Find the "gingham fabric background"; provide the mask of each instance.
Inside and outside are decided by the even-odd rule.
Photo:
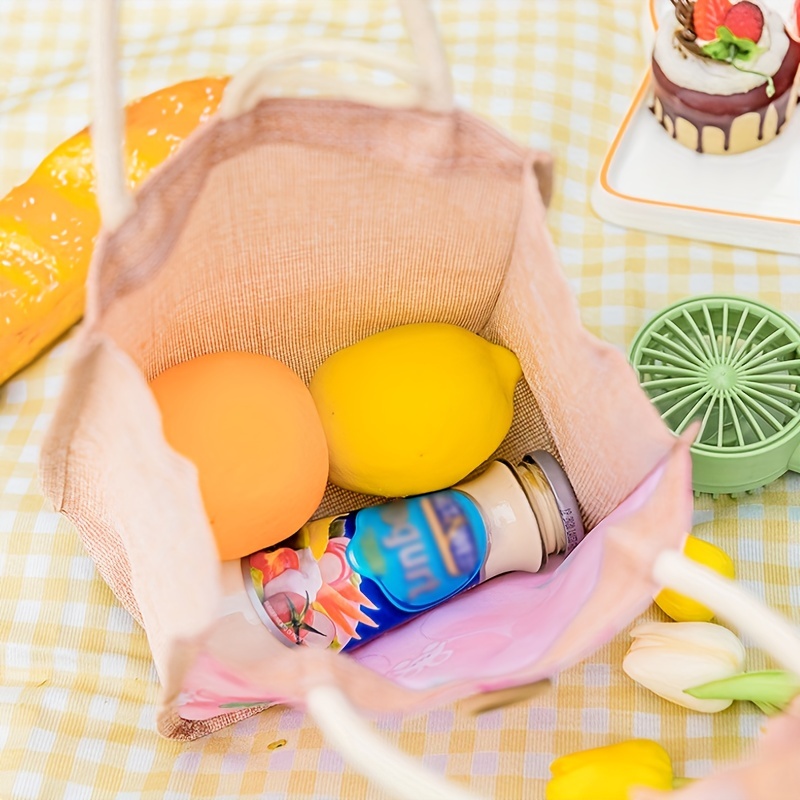
[[[190,745],[162,740],[154,732],[155,675],[144,636],[97,576],[70,525],[46,508],[37,488],[36,467],[39,446],[61,388],[69,354],[69,338],[1,389],[0,405],[0,799],[149,798],[370,798],[379,796],[332,751],[301,712],[290,710],[270,719],[263,715]],[[752,294],[800,317],[800,259],[625,231],[601,222],[589,208],[588,192],[647,61],[639,45],[640,0],[439,0],[436,4],[461,105],[490,118],[522,141],[554,152],[559,178],[548,221],[566,272],[579,298],[585,325],[615,345],[625,348],[642,321],[664,305],[690,293],[713,291]],[[624,633],[590,660],[559,676],[550,692],[528,704],[474,718],[455,706],[416,717],[383,717],[376,724],[389,740],[455,781],[497,798],[541,798],[552,758],[570,751],[636,736],[658,738],[672,754],[678,775],[700,776],[750,747],[763,721],[753,707],[741,704],[711,717],[682,710],[631,684],[619,667],[629,641]],[[130,99],[186,77],[230,73],[271,46],[322,35],[380,42],[389,50],[407,50],[397,8],[388,0],[129,0],[123,2],[125,95]],[[1,0],[0,5],[0,194],[23,180],[51,148],[88,122],[87,13],[93,0]],[[742,500],[699,498],[696,533],[725,547],[734,556],[743,583],[775,608],[800,621],[800,477],[790,476]],[[757,651],[750,651],[748,667],[757,668],[767,663]],[[664,619],[655,608],[646,617]]]

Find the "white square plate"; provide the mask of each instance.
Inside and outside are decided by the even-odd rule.
[[[663,129],[649,109],[650,75],[649,70],[606,157],[592,193],[592,203],[596,213],[607,221],[627,227],[750,248],[800,254],[800,113],[795,113],[775,140],[755,150],[735,155],[712,155],[696,153],[673,140]],[[643,40],[648,50],[652,49],[656,23],[673,8],[670,0],[646,0],[643,22]],[[788,20],[793,13],[794,0],[770,0],[770,5]]]

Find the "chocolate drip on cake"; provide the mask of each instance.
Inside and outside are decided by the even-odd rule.
[[[703,152],[703,132],[706,127],[719,129],[724,134],[724,150],[729,151],[731,142],[731,133],[734,122],[745,114],[756,113],[760,119],[757,136],[759,141],[764,140],[767,115],[771,118],[770,127],[780,131],[792,110],[796,99],[795,78],[800,67],[800,43],[791,39],[789,48],[781,66],[774,76],[775,93],[772,98],[768,97],[765,84],[746,92],[732,95],[713,95],[678,86],[668,79],[654,59],[652,66],[654,82],[654,111],[659,121],[673,137],[677,138],[679,120],[684,120],[697,130],[697,151]]]
[[[701,57],[707,57],[702,49],[696,42],[697,38],[697,34],[694,28],[694,7],[695,3],[691,0],[672,0],[675,10],[676,17],[681,26],[676,32],[676,38],[682,47],[692,53]]]

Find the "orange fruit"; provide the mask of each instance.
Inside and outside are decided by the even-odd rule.
[[[302,380],[284,364],[267,356],[241,352],[224,352],[198,357],[165,370],[149,383],[161,411],[164,436],[169,444],[197,466],[201,494],[222,561],[242,557],[287,538],[307,522],[319,504],[327,483],[328,460],[325,436],[312,397]]]

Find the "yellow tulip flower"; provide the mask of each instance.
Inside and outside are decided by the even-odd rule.
[[[666,589],[659,592],[655,598],[655,602],[669,617],[678,622],[708,622],[714,617],[714,613],[704,605],[686,596],[672,590]],[[690,559],[709,568],[730,579],[735,578],[735,568],[732,560],[727,553],[710,543],[690,535],[687,539],[682,552]]]
[[[546,800],[630,800],[630,790],[636,787],[644,787],[663,790],[672,790],[674,780],[671,759],[662,746],[652,740],[636,739],[608,746],[578,752],[556,759],[551,765],[552,777],[546,788]]]

